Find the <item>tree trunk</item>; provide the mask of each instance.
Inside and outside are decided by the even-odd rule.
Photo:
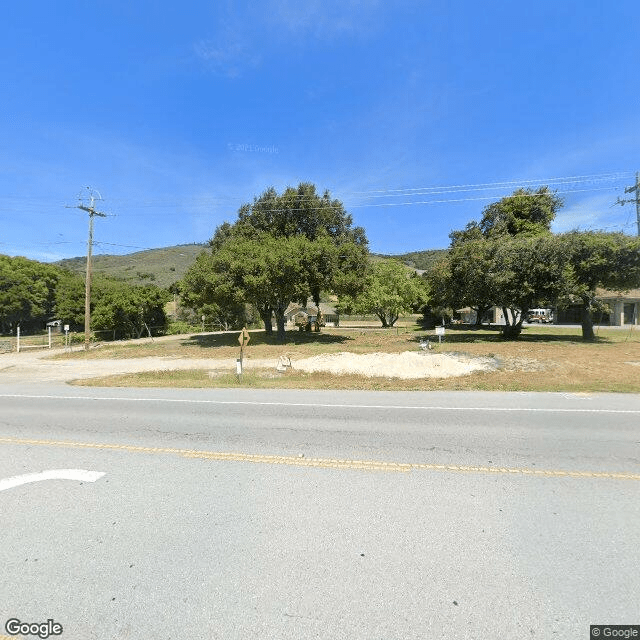
[[[386,315],[385,313],[376,313],[376,314],[381,321],[383,329],[389,326],[387,322]]]
[[[582,299],[581,316],[582,336],[583,340],[591,341],[595,339],[595,335],[593,329],[593,325],[590,313],[590,305],[588,299]]]
[[[476,310],[476,318],[474,326],[478,327],[482,326],[482,321],[484,314],[492,307],[484,305],[486,306],[479,306],[476,308],[471,307]]]
[[[316,331],[319,332],[321,331],[321,324],[322,315],[320,309],[320,291],[318,290],[312,294],[312,298],[315,305],[317,309],[317,327]]]
[[[502,335],[504,339],[511,340],[515,340],[520,336],[522,329],[521,325],[505,325],[502,331]]]
[[[526,310],[524,309],[519,312],[518,318],[516,321],[516,310],[511,309],[512,318],[509,322],[508,312],[507,308],[503,308],[503,314],[505,314],[505,325],[502,330],[502,336],[508,340],[515,340],[522,334],[522,326],[523,320],[526,314]]]
[[[285,309],[277,309],[275,312],[276,317],[277,333],[277,338],[278,342],[285,342],[285,321],[286,323],[285,314]]]
[[[266,309],[259,309],[260,316],[263,321],[265,329],[265,333],[269,336],[273,334],[271,321],[272,319],[272,308]]]

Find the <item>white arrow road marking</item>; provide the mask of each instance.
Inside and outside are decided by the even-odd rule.
[[[48,470],[41,472],[14,476],[0,480],[0,491],[8,489],[25,484],[46,480],[52,480],[61,479],[94,482],[106,474],[104,472],[90,471],[78,469],[58,469],[54,470]]]

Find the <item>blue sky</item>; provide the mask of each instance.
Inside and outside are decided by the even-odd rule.
[[[547,184],[564,194],[566,205],[555,222],[554,230],[604,228],[636,234],[634,206],[611,206],[640,171],[640,43],[636,2],[537,0],[529,2],[450,0],[266,0],[262,2],[107,0],[23,1],[5,5],[0,26],[0,107],[0,252],[47,261],[86,253],[87,215],[72,207],[88,185],[104,198],[97,208],[113,216],[95,222],[96,253],[128,253],[144,248],[206,241],[220,222],[235,220],[238,207],[272,185],[279,189],[308,180],[343,201],[357,224],[365,227],[372,252],[395,253],[448,246],[448,233],[481,216],[482,208],[521,185],[535,187]]]

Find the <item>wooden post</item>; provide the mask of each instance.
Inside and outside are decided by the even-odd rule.
[[[76,207],[89,213],[89,231],[86,270],[85,295],[85,321],[84,326],[85,332],[84,349],[88,350],[90,342],[90,300],[91,278],[91,267],[93,236],[93,220],[95,216],[106,217],[106,214],[96,211],[94,204],[96,199],[93,192],[90,189],[90,205],[88,206],[81,204]]]

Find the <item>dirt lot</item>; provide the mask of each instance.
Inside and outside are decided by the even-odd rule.
[[[15,382],[22,380],[63,381],[105,386],[238,386],[302,388],[404,389],[552,390],[581,392],[608,391],[640,392],[640,332],[639,328],[600,329],[595,343],[582,343],[579,328],[548,327],[527,327],[518,342],[503,341],[496,330],[449,329],[441,346],[433,334],[415,326],[384,330],[367,328],[351,329],[327,329],[321,334],[287,333],[287,343],[279,344],[258,331],[251,333],[251,341],[244,354],[245,373],[241,382],[235,374],[236,359],[239,355],[237,333],[181,336],[122,344],[104,344],[87,352],[35,352],[0,355],[0,381]],[[293,365],[276,369],[282,356]],[[420,342],[430,338],[432,349],[422,349]]]

